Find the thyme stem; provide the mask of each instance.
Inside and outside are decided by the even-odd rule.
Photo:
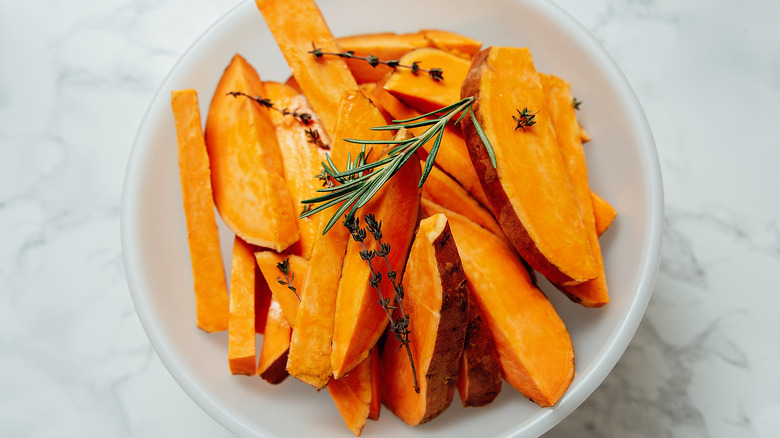
[[[387,61],[381,60],[377,57],[373,55],[361,56],[355,55],[355,51],[337,52],[325,52],[320,48],[318,48],[312,44],[313,49],[308,52],[314,55],[317,60],[321,59],[325,56],[336,56],[348,59],[358,59],[366,62],[374,68],[380,64],[393,68],[408,68],[416,77],[421,72],[428,74],[431,79],[437,82],[443,80],[443,70],[439,68],[422,69],[419,65],[419,61],[416,61],[409,65],[400,64],[400,61],[395,59]]]

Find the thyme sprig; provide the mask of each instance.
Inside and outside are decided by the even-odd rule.
[[[313,49],[308,52],[314,55],[317,60],[322,59],[326,55],[339,57],[349,59],[356,59],[365,61],[374,68],[378,65],[382,64],[392,68],[406,68],[410,70],[413,75],[418,75],[422,72],[427,73],[430,78],[437,82],[443,80],[443,70],[439,68],[424,69],[419,66],[419,61],[415,61],[410,65],[400,64],[400,61],[396,59],[390,60],[381,60],[377,57],[373,55],[361,56],[355,55],[355,51],[335,52],[324,52],[322,49],[312,45]]]
[[[409,360],[412,372],[415,392],[420,393],[415,364],[409,347],[410,321],[409,315],[403,309],[404,290],[403,285],[397,282],[397,272],[392,269],[388,257],[391,250],[391,244],[382,242],[382,222],[377,220],[373,214],[365,214],[364,219],[367,227],[360,227],[358,217],[346,215],[343,224],[348,230],[355,241],[361,244],[362,248],[359,256],[368,263],[370,270],[369,283],[379,296],[378,301],[388,317],[391,331],[395,336],[399,343],[405,347]],[[381,271],[375,270],[372,261],[376,256],[385,260],[387,267],[386,275],[393,287],[396,307],[391,305],[391,298],[383,295],[379,286],[383,278]],[[378,249],[369,250],[364,242],[367,237],[367,230],[377,243]],[[390,309],[396,309],[400,315],[393,319]]]
[[[517,124],[514,130],[521,129],[526,132],[526,127],[533,126],[536,122],[535,117],[537,113],[531,113],[525,106],[522,111],[516,109],[518,116],[511,116],[516,122]]]
[[[293,292],[300,302],[301,301],[300,297],[297,293],[297,289],[291,284],[294,279],[294,273],[290,273],[289,257],[282,262],[277,263],[276,268],[286,276],[283,280],[280,275],[276,278],[279,284],[287,286],[287,288]]]
[[[273,103],[271,99],[260,96],[252,96],[239,91],[225,93],[234,97],[242,96],[250,99],[262,107],[279,112],[283,115],[292,117],[303,125],[309,127],[304,131],[308,142],[314,144],[319,147],[325,149],[329,149],[328,145],[324,143],[318,130],[311,126],[314,121],[312,115],[309,113],[296,110],[291,110],[288,108],[279,108]]]
[[[341,205],[326,225],[324,232],[328,232],[344,213],[349,217],[353,217],[356,211],[367,203],[381,188],[414,154],[422,146],[433,139],[433,143],[427,158],[418,187],[422,187],[432,169],[437,154],[442,141],[444,130],[450,121],[457,116],[455,123],[459,123],[468,113],[494,167],[497,165],[493,148],[470,107],[475,101],[475,97],[467,97],[453,104],[417,117],[401,120],[394,120],[393,124],[371,128],[374,130],[395,130],[429,126],[421,135],[404,140],[371,140],[343,139],[348,142],[366,145],[393,145],[386,157],[373,162],[356,165],[349,164],[346,170],[340,171],[331,159],[330,154],[326,155],[327,163],[322,163],[324,172],[336,183],[317,190],[324,195],[301,201],[305,204],[320,204],[301,215],[302,218],[312,215],[337,204]]]
[[[572,100],[572,105],[575,110],[580,110],[580,107],[582,103],[583,102],[575,97],[573,97]]]

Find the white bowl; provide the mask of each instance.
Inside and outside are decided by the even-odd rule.
[[[530,46],[539,70],[556,74],[570,81],[574,95],[584,102],[579,117],[593,139],[586,147],[592,188],[620,211],[617,220],[601,239],[612,302],[602,309],[586,309],[572,303],[547,284],[541,284],[570,330],[576,354],[576,378],[555,408],[541,409],[507,386],[488,407],[463,409],[457,399],[440,417],[422,427],[409,428],[385,409],[379,421],[367,424],[364,437],[442,437],[535,436],[544,433],[569,414],[599,386],[625,350],[646,310],[659,262],[663,223],[663,194],[659,166],[651,133],[635,95],[616,65],[590,34],[570,17],[548,1],[403,1],[322,0],[320,6],[335,36],[390,30],[400,32],[431,28],[451,30],[475,37],[487,45]],[[238,51],[252,63],[264,79],[283,80],[290,74],[253,1],[236,7],[218,21],[184,54],[157,92],[138,131],[126,173],[122,211],[122,241],[126,273],[138,315],[155,350],[176,381],[211,417],[239,436],[351,436],[325,390],[320,394],[292,378],[275,387],[256,377],[232,376],[228,371],[226,334],[206,334],[196,328],[191,273],[179,184],[174,124],[169,105],[169,94],[172,89],[191,88],[198,90],[204,119],[215,85],[232,55]],[[228,256],[232,239],[222,226],[223,250]]]

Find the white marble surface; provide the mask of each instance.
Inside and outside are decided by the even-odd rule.
[[[181,54],[202,31],[235,3],[200,0],[81,0],[73,2],[0,0],[0,352],[0,436],[171,436],[214,437],[231,435],[189,400],[167,372],[152,349],[137,319],[124,277],[119,236],[120,199],[124,170],[135,131],[154,91]],[[780,272],[780,204],[778,200],[780,148],[777,131],[780,110],[780,2],[753,0],[747,2],[646,0],[555,1],[591,31],[620,65],[641,101],[655,136],[664,177],[667,219],[661,268],[648,312],[627,351],[605,382],[578,410],[547,434],[551,437],[780,437],[780,324],[774,299],[780,291],[770,276]]]

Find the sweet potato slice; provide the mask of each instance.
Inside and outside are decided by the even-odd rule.
[[[485,206],[489,205],[487,198],[475,170],[468,157],[468,150],[464,140],[458,129],[448,125],[444,131],[442,142],[435,161],[436,165],[455,178],[475,199]],[[393,119],[401,120],[420,116],[422,113],[411,108],[384,89],[384,84],[389,75],[378,82],[372,93],[373,98],[379,107],[391,115]],[[423,133],[426,127],[410,129],[412,133],[417,136]],[[429,142],[422,147],[429,152],[434,142]]]
[[[236,54],[220,80],[211,102],[206,129],[206,142],[212,167],[212,181],[216,206],[225,224],[237,235],[247,242],[255,245],[282,251],[298,239],[297,227],[291,199],[285,183],[282,159],[268,110],[260,107],[249,98],[229,96],[228,92],[243,92],[252,96],[265,95],[265,90],[257,73],[245,59]]]
[[[480,41],[474,39],[454,32],[432,29],[423,29],[420,32],[429,43],[429,46],[443,50],[468,60],[479,51],[482,45]]]
[[[397,416],[408,424],[414,426],[431,420],[449,407],[454,396],[467,325],[468,287],[456,246],[444,215],[439,214],[422,220],[410,253],[403,282],[405,292],[403,307],[410,320],[409,344],[416,368],[419,385],[419,393],[415,392],[413,375],[407,352],[393,334],[388,334],[383,351],[382,395],[384,404]]]
[[[371,377],[371,361],[368,357],[346,375],[338,379],[331,380],[327,387],[328,391],[347,426],[356,436],[360,436],[370,414],[372,397],[373,395]]]
[[[587,166],[580,136],[580,130],[573,105],[573,100],[568,83],[556,76],[539,73],[539,75],[554,129],[557,137],[561,155],[581,214],[582,219],[599,275],[593,279],[577,285],[559,287],[570,299],[587,307],[600,307],[609,302],[609,296],[604,272],[603,261],[595,221],[592,197],[588,179]]]
[[[257,367],[257,375],[272,384],[279,384],[289,375],[285,369],[290,344],[291,328],[284,315],[278,301],[273,296],[268,309],[264,331],[263,342]]]
[[[273,295],[279,304],[285,317],[292,327],[295,327],[296,318],[306,281],[309,264],[307,260],[299,256],[288,254],[281,254],[271,251],[261,251],[254,254],[257,263]],[[289,265],[289,279],[294,291],[286,283],[288,279],[277,265],[286,261]]]
[[[181,90],[171,92],[171,104],[176,126],[179,171],[192,270],[195,297],[197,326],[207,332],[216,332],[228,329],[229,301],[216,221],[214,211],[209,159],[204,140],[196,90]]]
[[[365,57],[372,55],[383,61],[396,60],[412,49],[429,46],[429,41],[420,33],[399,34],[386,32],[384,33],[365,34],[337,38],[337,42],[342,52],[351,51],[357,56]],[[347,65],[358,83],[375,82],[394,69],[382,64],[372,67],[367,61],[356,59],[346,59]]]
[[[256,350],[255,339],[255,270],[256,265],[253,254],[253,247],[236,236],[234,242],[231,270],[230,291],[230,308],[228,336],[228,354],[229,366],[232,374],[253,375],[256,370],[255,354]]]
[[[438,30],[423,30],[417,33],[396,34],[388,32],[358,35],[336,38],[342,52],[351,51],[355,56],[365,57],[372,55],[383,61],[397,60],[410,50],[426,47],[433,47],[446,51],[463,58],[468,59],[480,50],[481,42],[453,32]],[[375,82],[394,69],[380,63],[373,68],[367,61],[356,59],[346,59],[347,64],[358,83]]]
[[[501,372],[497,353],[491,335],[477,304],[469,290],[469,301],[468,322],[463,353],[461,359],[460,368],[457,381],[457,388],[461,402],[464,407],[472,407],[483,406],[492,402],[499,395],[502,385]]]
[[[339,48],[319,9],[313,0],[302,0],[291,2],[284,0],[256,0],[256,3],[288,64],[298,85],[321,120],[331,139],[335,138],[333,134],[338,112],[338,108],[341,97],[345,91],[358,87],[343,58],[333,56],[323,57],[319,59],[309,52],[313,46],[327,52],[338,52]]]
[[[349,234],[339,223],[324,234],[325,226],[333,214],[341,205],[336,205],[318,214],[319,218],[318,231],[310,260],[310,268],[307,277],[319,280],[306,283],[292,337],[290,354],[288,362],[288,373],[318,389],[324,388],[333,373],[331,366],[331,355],[336,301]],[[391,140],[391,134],[386,131],[370,131],[371,127],[382,125],[384,120],[376,108],[362,92],[356,88],[345,93],[340,107],[335,136],[331,149],[331,159],[341,169],[345,169],[348,156],[355,158],[361,149],[361,145],[345,142],[343,138],[360,138],[372,140]],[[373,160],[375,153],[369,156],[369,160]]]
[[[312,117],[310,122],[304,123],[292,116],[275,111],[269,112],[275,128],[279,147],[283,160],[284,174],[294,211],[300,212],[302,206],[301,201],[316,196],[316,190],[322,186],[316,175],[321,171],[321,164],[325,159],[326,151],[315,142],[314,136],[318,136],[323,145],[329,145],[330,141],[319,120],[304,97],[291,87],[277,82],[265,82],[265,97],[271,100],[278,108],[307,114]],[[296,216],[299,240],[288,248],[287,252],[309,259],[317,228],[316,215],[303,218]]]
[[[610,226],[614,220],[618,212],[610,204],[600,196],[594,192],[591,192],[591,199],[592,199],[595,222],[598,235],[601,236]]]
[[[410,69],[396,69],[384,84],[385,89],[406,104],[422,113],[427,113],[454,103],[460,100],[460,87],[469,70],[469,61],[447,52],[433,48],[421,48],[407,52],[399,61],[404,65],[411,65],[417,61],[421,69],[439,68],[443,70],[443,79],[438,81],[433,80],[428,74],[421,72],[415,75]]]
[[[488,231],[456,213],[448,211],[426,200],[421,200],[421,210],[427,215],[442,213],[446,215],[461,258],[466,277],[495,344],[504,379],[526,397],[543,407],[554,406],[569,386],[574,376],[574,352],[570,336],[563,322],[547,298],[533,283],[530,275],[523,263],[507,244]]]
[[[367,357],[370,350],[376,343],[388,323],[388,319],[378,301],[377,293],[369,284],[371,269],[366,261],[361,258],[362,244],[351,240],[347,247],[337,299],[331,359],[334,377],[339,378],[348,372]],[[377,193],[355,216],[359,217],[371,213],[384,223],[382,228],[383,242],[391,247],[388,259],[391,268],[397,272],[399,282],[402,277],[407,255],[411,244],[419,210],[420,192],[418,186],[422,170],[416,153]],[[386,279],[379,284],[382,296],[390,298],[394,296],[392,284]],[[374,271],[384,276],[388,270],[387,264],[378,260],[374,265]],[[367,238],[366,245],[369,250],[378,248],[377,242]]]
[[[472,109],[495,151],[497,167],[493,167],[469,116],[463,119],[462,127],[472,162],[492,205],[493,211],[510,242],[524,259],[536,270],[556,284],[563,285],[577,284],[598,277],[599,270],[593,255],[582,218],[563,163],[540,81],[528,49],[490,47],[476,55],[462,88],[461,95],[477,97]],[[524,108],[535,115],[533,126],[519,126],[509,117],[518,116]]]
[[[505,239],[502,229],[490,212],[485,209],[481,204],[469,195],[467,191],[448,175],[444,172],[434,167],[430,173],[422,189],[422,197],[442,206],[465,216],[474,222],[489,230],[501,238]]]

